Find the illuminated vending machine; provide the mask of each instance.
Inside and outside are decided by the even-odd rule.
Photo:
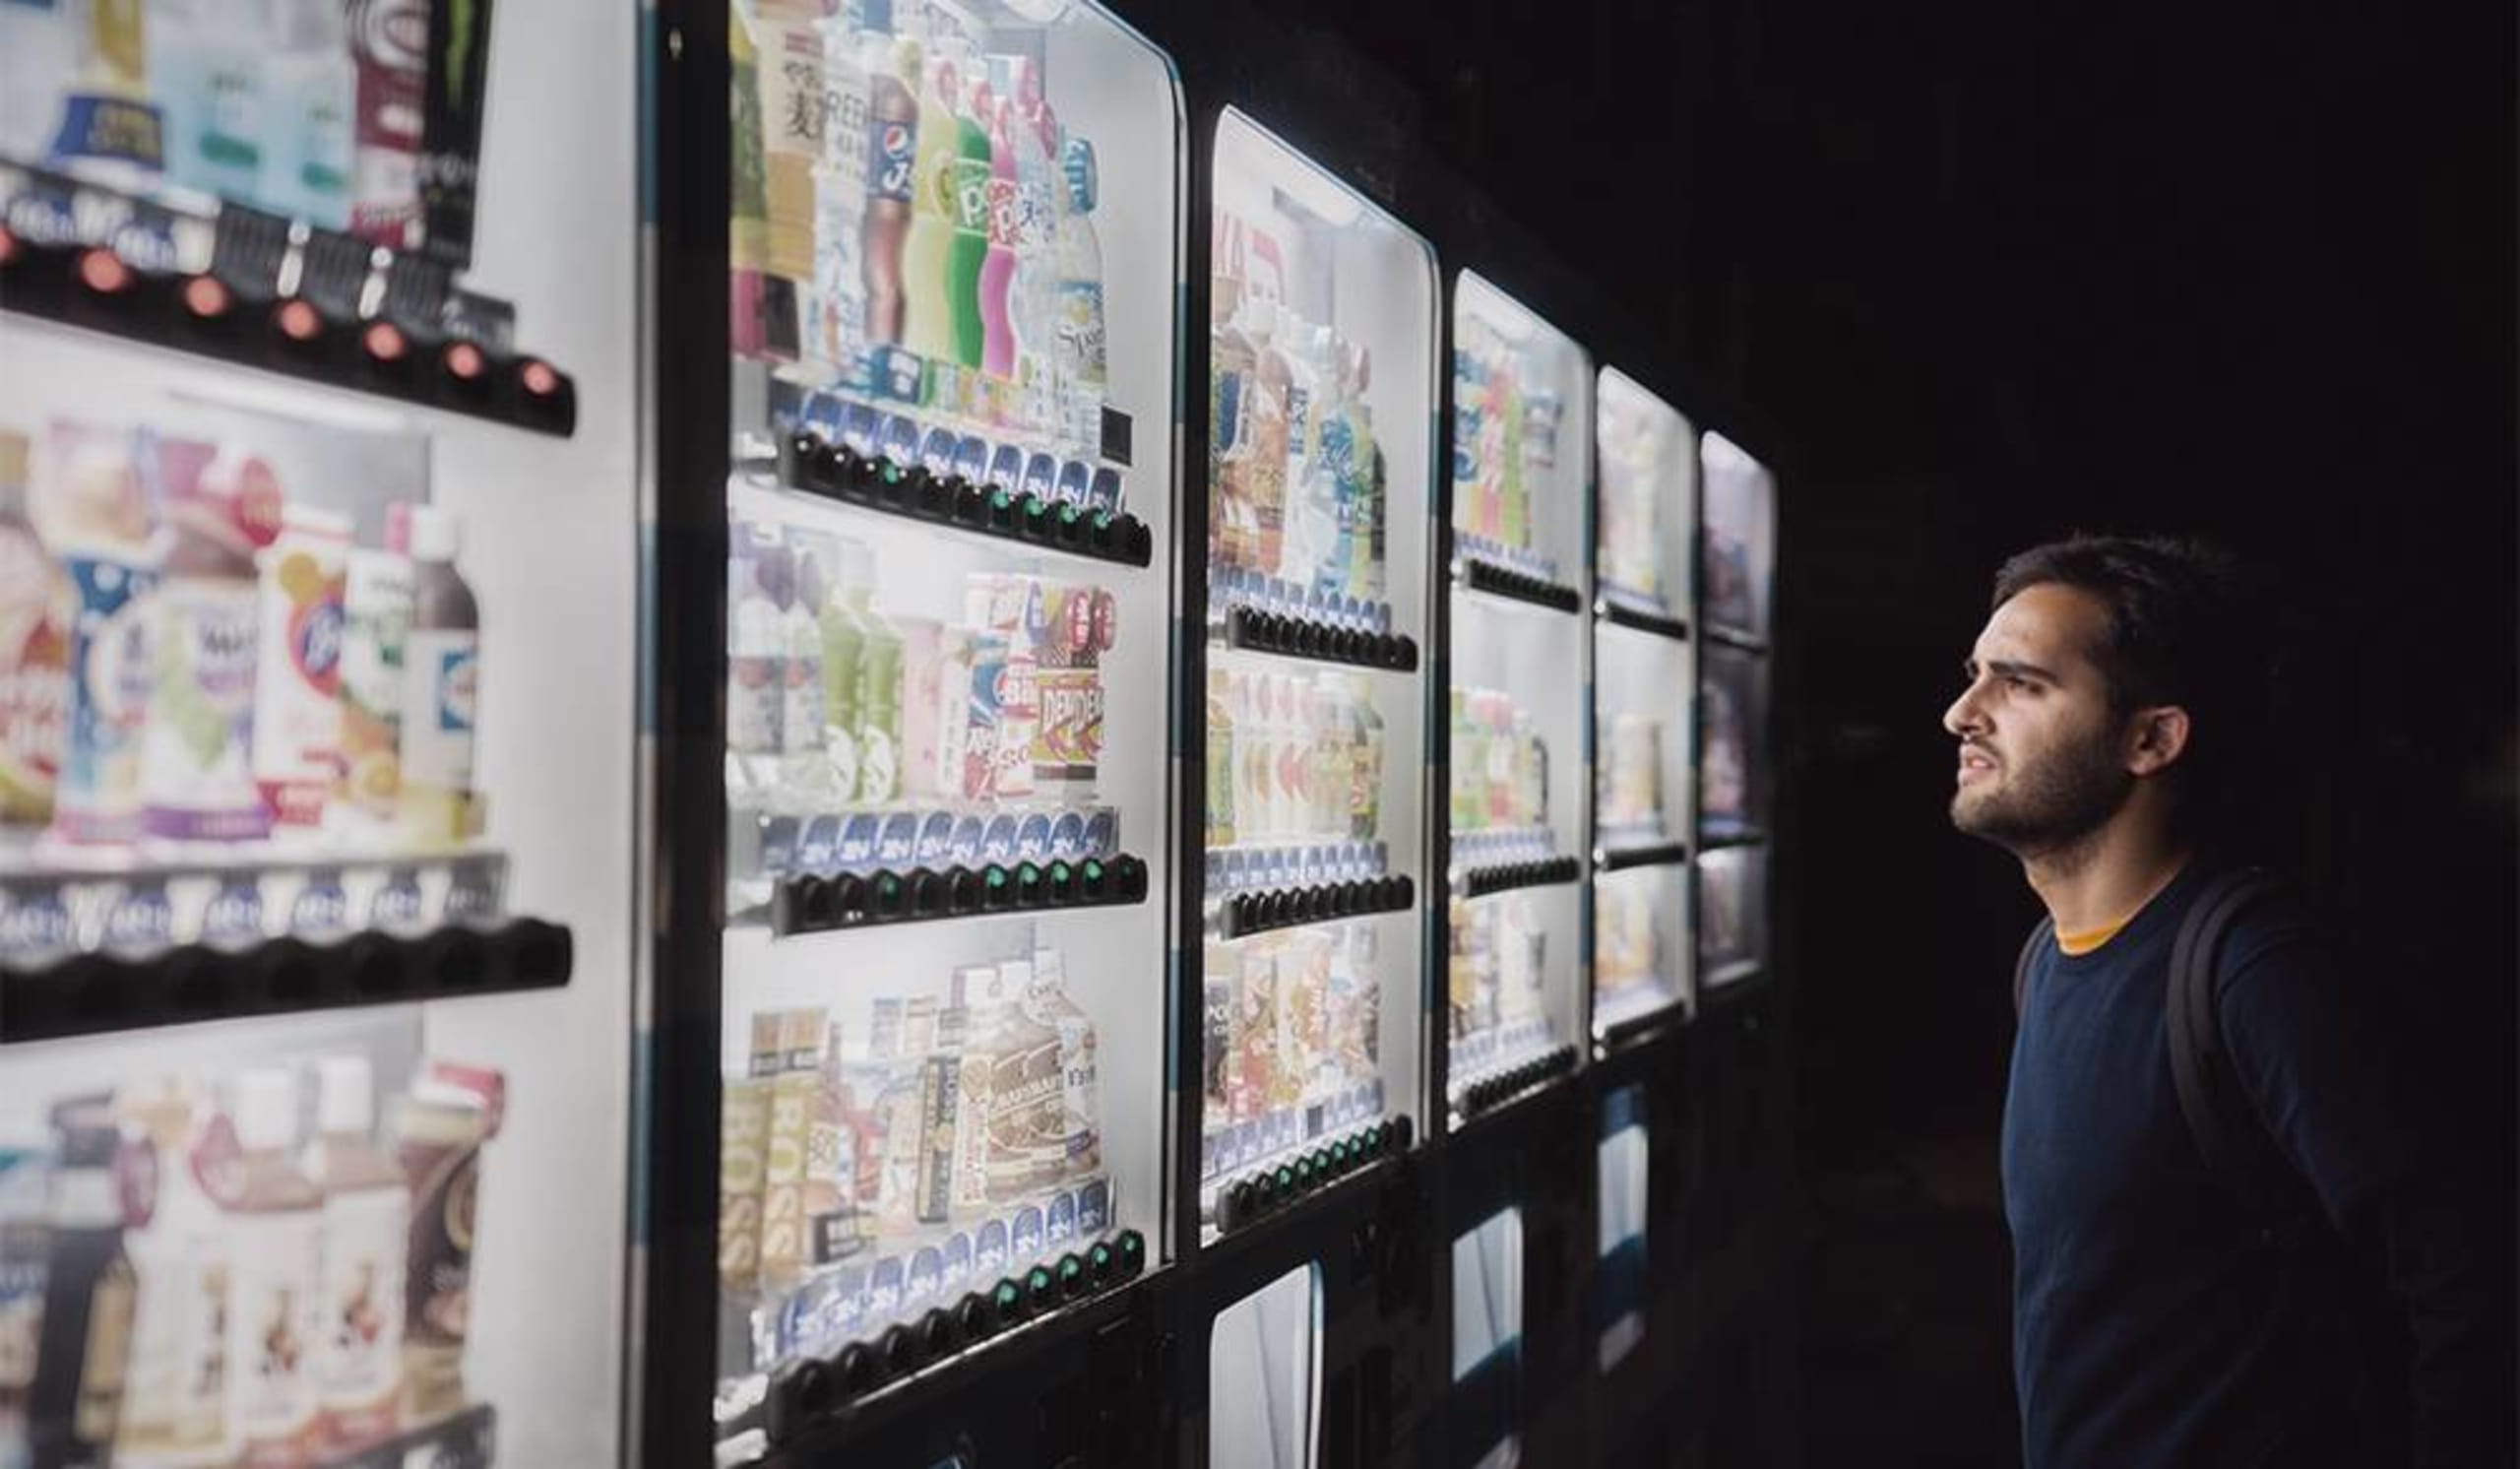
[[[1597,1137],[1591,1310],[1597,1452],[1611,1457],[1665,1447],[1686,1419],[1688,1394],[1673,1387],[1682,1363],[1680,1206],[1689,1148],[1685,1037],[1674,1024],[1688,1014],[1695,967],[1689,914],[1694,800],[1695,537],[1698,509],[1697,437],[1688,419],[1626,373],[1606,367],[1600,375],[1596,411],[1595,571],[1593,679],[1595,753],[1592,987],[1596,1062],[1587,1074]]]
[[[1448,1149],[1443,1175],[1442,1237],[1449,1240],[1451,1373],[1442,1463],[1488,1469],[1569,1455],[1581,1415],[1570,1282],[1580,1277],[1582,1149],[1559,1145],[1578,1121],[1570,1085],[1587,1009],[1584,954],[1590,770],[1586,747],[1592,362],[1577,343],[1474,272],[1457,275],[1452,306],[1443,835],[1447,879],[1442,974]]]
[[[655,997],[660,1047],[648,1355],[650,1453],[680,1463],[704,1425],[718,1462],[1127,1462],[1099,1423],[1047,1414],[1130,1309],[1128,1285],[1160,1257],[1166,1182],[1168,802],[1180,110],[1168,58],[1096,6],[902,0],[845,9],[739,0],[706,49],[687,32],[668,36],[668,122],[724,117],[724,159],[667,153],[662,352],[724,416],[667,410],[660,442],[665,659],[670,736],[659,860],[671,871]],[[724,303],[689,301],[686,267],[723,250]]]
[[[0,1464],[156,1466],[613,1463],[618,1451],[636,657],[632,18],[593,5],[397,7],[286,4],[220,8],[153,3],[9,6],[0,18]]]
[[[1703,440],[1705,483],[1700,537],[1701,617],[1707,648],[1699,670],[1697,821],[1701,849],[1696,861],[1698,990],[1706,995],[1756,978],[1766,966],[1768,761],[1769,606],[1774,549],[1775,488],[1772,474],[1719,432]]]
[[[1228,106],[1212,122],[1205,548],[1197,649],[1200,789],[1186,793],[1183,966],[1197,975],[1196,1095],[1181,1098],[1184,1125],[1197,1135],[1196,1178],[1186,1181],[1181,1245],[1200,1250],[1200,1381],[1190,1450],[1216,1469],[1291,1469],[1389,1448],[1396,1390],[1393,1348],[1367,1325],[1410,1277],[1412,1232],[1393,1226],[1383,1205],[1407,1192],[1404,1166],[1421,1103],[1427,894],[1426,761],[1438,290],[1430,247],[1356,189],[1244,112]]]

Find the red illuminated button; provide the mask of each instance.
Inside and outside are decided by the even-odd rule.
[[[528,359],[521,369],[521,381],[525,391],[536,397],[548,397],[557,392],[560,385],[560,377],[556,369],[540,359]]]
[[[389,321],[377,321],[369,324],[362,333],[362,342],[367,354],[379,361],[388,363],[401,361],[409,351],[409,339],[399,328]]]
[[[443,359],[446,370],[457,379],[468,382],[479,380],[486,369],[486,359],[480,349],[472,343],[459,342],[450,345],[445,351]]]
[[[197,276],[186,282],[182,291],[182,298],[188,310],[198,317],[209,319],[224,316],[232,304],[232,295],[222,283],[210,276]]]
[[[280,331],[290,340],[300,343],[312,342],[322,333],[323,325],[321,313],[314,305],[302,299],[291,299],[283,303],[278,311],[276,320]]]
[[[84,284],[99,294],[118,293],[131,286],[133,278],[130,268],[109,250],[99,248],[87,251],[79,262],[79,274]]]

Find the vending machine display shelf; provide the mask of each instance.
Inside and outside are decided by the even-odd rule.
[[[1280,1209],[1372,1166],[1407,1153],[1413,1132],[1411,1118],[1403,1115],[1383,1119],[1258,1170],[1216,1189],[1213,1219],[1221,1235],[1235,1232]]]
[[[1597,599],[1594,607],[1597,620],[1601,623],[1673,641],[1686,642],[1690,637],[1689,624],[1685,619],[1667,610],[1642,607],[1622,598],[1605,596]]]
[[[1153,563],[1154,538],[1148,524],[1124,511],[971,479],[957,473],[936,474],[924,465],[905,465],[883,453],[863,454],[805,429],[782,436],[777,460],[780,482],[791,490],[844,505],[956,531],[1006,544],[1141,568]]]
[[[442,265],[232,204],[205,212],[143,199],[0,160],[0,296],[7,310],[182,352],[560,437],[573,435],[577,406],[574,379],[541,358],[510,352],[502,343],[513,308],[453,287]]]
[[[1392,671],[1415,672],[1420,664],[1417,641],[1404,634],[1374,632],[1340,626],[1298,614],[1271,612],[1244,605],[1228,607],[1224,618],[1224,641],[1229,649]]]
[[[1046,1319],[1067,1309],[1119,1288],[1143,1274],[1147,1263],[1146,1240],[1138,1230],[1124,1230],[1115,1237],[1036,1264],[1019,1275],[1000,1279],[989,1290],[969,1292],[952,1306],[931,1309],[914,1321],[894,1324],[871,1342],[852,1342],[828,1359],[805,1359],[781,1369],[767,1403],[767,1434],[771,1442],[784,1442],[834,1412],[968,1351]]]
[[[933,868],[892,869],[784,878],[775,887],[768,915],[774,936],[781,938],[844,929],[1138,904],[1148,897],[1149,873],[1144,860],[1124,854],[1105,862],[1097,858]]]
[[[1545,825],[1455,829],[1450,838],[1450,859],[1455,868],[1496,865],[1510,862],[1549,860],[1557,856],[1555,833]]]
[[[403,934],[369,930],[323,946],[284,936],[238,948],[191,943],[145,955],[92,954],[66,959],[42,969],[0,974],[0,1045],[152,1029],[221,1019],[416,1002],[563,988],[571,977],[575,946],[570,928],[532,918],[491,925],[461,924]]]
[[[496,1462],[495,1445],[496,1414],[493,1406],[481,1403],[430,1424],[408,1430],[388,1439],[335,1456],[317,1457],[313,1469],[413,1469],[413,1465],[434,1469],[491,1469]]]
[[[1458,884],[1465,897],[1477,898],[1517,889],[1576,882],[1584,873],[1582,861],[1572,855],[1548,859],[1470,868],[1459,873]]]
[[[1649,866],[1685,864],[1690,858],[1690,847],[1678,840],[1631,845],[1597,847],[1594,853],[1594,863],[1598,874]]]
[[[1710,970],[1700,978],[1700,991],[1709,995],[1747,988],[1749,982],[1759,977],[1766,967],[1762,957],[1750,956],[1724,963]]]
[[[1647,982],[1636,984],[1598,1000],[1594,1022],[1597,1041],[1605,1048],[1621,1048],[1680,1017],[1682,997],[1677,988],[1666,982]]]
[[[1570,614],[1580,611],[1584,603],[1580,589],[1473,555],[1465,555],[1455,564],[1455,584],[1474,592]]]
[[[1702,822],[1699,839],[1700,851],[1708,852],[1733,848],[1760,846],[1766,842],[1766,833],[1760,828],[1743,823],[1732,822]]]
[[[1763,654],[1769,651],[1769,642],[1764,638],[1745,631],[1711,622],[1705,625],[1705,635],[1710,641],[1750,653]]]
[[[235,851],[178,858],[16,846],[0,850],[0,967],[35,968],[64,957],[102,952],[146,953],[197,942],[233,949],[280,937],[329,939],[358,926],[407,931],[490,919],[501,913],[507,873],[506,855],[487,848],[391,854],[353,849],[303,851],[239,844]]]
[[[1577,1058],[1576,1047],[1561,1044],[1528,1060],[1466,1083],[1456,1088],[1456,1109],[1466,1118],[1486,1113],[1514,1098],[1573,1071]]]
[[[1415,884],[1407,875],[1394,875],[1236,894],[1211,904],[1209,925],[1219,937],[1230,940],[1282,928],[1407,911],[1416,906]]]

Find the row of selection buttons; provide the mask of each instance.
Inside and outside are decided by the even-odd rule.
[[[1352,1136],[1340,1138],[1227,1186],[1218,1196],[1216,1222],[1221,1232],[1232,1232],[1376,1161],[1408,1151],[1413,1126],[1406,1115],[1383,1120]]]
[[[1570,1046],[1561,1046],[1542,1055],[1470,1084],[1462,1089],[1458,1106],[1465,1116],[1483,1112],[1535,1086],[1571,1072],[1576,1060],[1576,1050]]]
[[[830,1359],[799,1362],[783,1374],[777,1401],[787,1410],[781,1418],[811,1419],[1011,1328],[1142,1275],[1147,1262],[1146,1241],[1140,1231],[1128,1230],[1113,1239],[1034,1266],[1019,1277],[1003,1278],[989,1291],[968,1293],[954,1307],[932,1309],[915,1322],[893,1325],[871,1342],[850,1343]],[[774,1421],[774,1437],[802,1425]]]
[[[781,936],[880,925],[961,918],[983,914],[1137,904],[1147,898],[1150,872],[1142,859],[1124,854],[1113,858],[962,866],[793,877],[783,880],[774,891],[771,916],[774,931]]]
[[[1397,671],[1414,671],[1419,665],[1418,644],[1408,635],[1371,631],[1318,621],[1309,617],[1238,606],[1230,607],[1225,615],[1225,638],[1230,648]]]
[[[1414,882],[1407,875],[1393,875],[1264,892],[1236,894],[1223,901],[1221,908],[1225,938],[1236,938],[1270,930],[1411,909],[1415,902]]]
[[[795,431],[781,440],[780,467],[783,481],[797,489],[870,509],[925,521],[944,522],[976,533],[1057,549],[1086,557],[1143,567],[1153,562],[1153,531],[1135,515],[972,480],[956,473],[937,474],[922,465],[905,465],[883,454],[865,454],[808,431]]]

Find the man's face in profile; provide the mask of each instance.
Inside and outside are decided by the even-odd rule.
[[[2119,809],[2135,780],[2119,756],[2121,723],[2112,712],[2105,675],[2091,655],[2107,631],[2107,610],[2098,598],[2072,587],[2049,583],[2029,586],[1996,608],[1977,641],[1966,669],[1969,685],[1944,715],[1944,726],[1961,740],[1951,813],[1955,828],[2025,856],[2063,847],[2089,834]]]

